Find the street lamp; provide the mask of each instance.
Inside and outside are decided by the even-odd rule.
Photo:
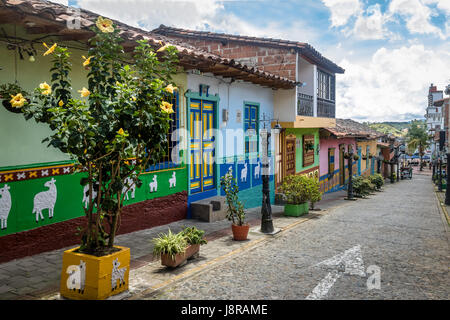
[[[349,145],[348,148],[348,163],[349,177],[347,191],[347,197],[343,199],[348,200],[356,200],[353,196],[353,187],[352,180],[353,172],[352,174],[353,166],[353,150],[352,146]]]
[[[269,130],[266,130],[266,122],[277,120],[277,123],[274,127],[274,133],[279,133],[282,128],[277,119],[265,119],[265,114],[263,114],[263,119],[259,121],[264,123],[264,127],[260,133],[262,140],[262,192],[263,196],[262,201],[261,216],[261,232],[267,234],[272,234],[276,232],[273,225],[272,214],[270,199],[269,174],[269,163],[268,159],[269,145],[269,141],[271,134]]]

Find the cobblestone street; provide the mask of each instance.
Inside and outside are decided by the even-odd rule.
[[[304,299],[450,299],[450,294],[448,226],[442,213],[430,177],[426,175],[414,175],[413,179],[385,185],[383,192],[378,192],[365,199],[350,201],[328,211],[319,211],[316,217],[296,226],[230,258],[213,265],[187,278],[154,291],[143,291],[132,299]],[[376,283],[377,273],[372,270],[379,270],[379,286],[369,290],[368,283]],[[327,260],[334,257],[335,266]],[[341,256],[347,257],[338,261]]]

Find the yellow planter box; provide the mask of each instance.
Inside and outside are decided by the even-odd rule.
[[[75,252],[79,247],[65,251],[63,255],[63,266],[61,275],[60,290],[61,296],[71,299],[82,300],[102,300],[127,290],[129,286],[130,254],[130,249],[125,247],[115,246],[121,250],[105,256],[99,257],[91,255]]]

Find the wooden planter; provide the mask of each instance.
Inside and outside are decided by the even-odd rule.
[[[185,252],[181,253],[177,253],[173,258],[168,254],[161,254],[161,264],[168,267],[174,268],[182,264],[187,260],[194,259],[192,258],[198,257],[200,248],[200,244],[195,244],[193,245],[189,245],[185,250]]]
[[[287,216],[293,216],[298,217],[308,213],[309,211],[309,204],[310,203],[306,202],[302,204],[286,204],[284,208],[284,215]]]
[[[125,247],[113,246],[121,250],[108,255],[99,257],[91,255],[75,252],[79,248],[75,248],[65,251],[63,255],[63,266],[61,275],[60,290],[61,296],[71,299],[80,300],[102,300],[127,290],[129,286],[130,254],[130,249]]]
[[[233,239],[239,241],[247,240],[249,230],[250,226],[249,224],[243,225],[241,226],[233,224],[232,225]]]

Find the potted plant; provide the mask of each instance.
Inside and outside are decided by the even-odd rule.
[[[232,222],[233,239],[238,241],[247,240],[249,229],[249,224],[245,222],[245,213],[243,204],[239,201],[238,196],[239,190],[236,181],[233,177],[231,167],[226,174],[221,178],[221,186],[226,194],[227,212],[227,219]]]
[[[53,66],[50,70],[49,83],[43,82],[35,90],[30,102],[22,107],[26,120],[34,118],[36,122],[48,124],[53,133],[45,139],[50,145],[69,155],[75,161],[75,172],[84,172],[80,184],[87,187],[87,205],[84,209],[87,224],[79,231],[81,242],[79,247],[64,252],[60,291],[63,297],[75,299],[103,299],[128,289],[128,279],[130,256],[130,249],[114,245],[126,192],[135,184],[138,188],[143,184],[139,177],[151,164],[159,162],[166,152],[167,136],[170,125],[172,108],[169,103],[172,89],[171,77],[176,71],[177,52],[173,46],[161,46],[157,55],[146,40],[139,41],[133,52],[133,67],[126,64],[119,31],[110,20],[99,17],[92,29],[96,35],[89,40],[90,45],[87,57],[83,57],[83,66],[89,69],[87,82],[89,87],[78,90],[81,97],[72,95],[70,74],[72,67],[69,50],[55,43],[51,46],[44,45],[48,50],[43,54],[52,57]],[[136,161],[126,161],[131,158]]]
[[[22,107],[29,102],[28,95],[29,97],[29,93],[24,90],[16,83],[8,83],[0,85],[0,98],[2,101],[2,105],[9,111],[15,113],[22,113]]]
[[[359,155],[358,154],[354,154],[353,157],[353,158],[355,161],[359,160]]]
[[[351,156],[350,153],[346,152],[344,154],[344,159],[350,159]]]
[[[161,258],[161,264],[173,268],[178,266],[182,264],[187,260],[186,249],[189,245],[187,240],[185,236],[181,233],[172,233],[170,229],[167,234],[161,233],[157,238],[152,239],[154,245],[153,254]]]
[[[376,174],[369,176],[369,181],[375,186],[375,190],[379,191],[384,184],[384,180],[381,174],[376,173]]]
[[[308,191],[309,195],[308,196],[310,204],[310,209],[318,211],[322,209],[316,208],[314,207],[315,203],[319,202],[322,198],[322,194],[320,191],[320,185],[318,179],[314,177],[308,177]]]
[[[199,252],[201,244],[202,245],[207,244],[207,240],[204,237],[205,230],[200,230],[193,226],[194,227],[184,227],[181,233],[185,238],[187,240],[188,246],[186,250],[187,259],[191,259],[199,256]]]
[[[284,214],[287,216],[295,216],[297,217],[309,213],[309,206],[308,201],[310,197],[310,193],[309,188],[310,179],[305,176],[299,175],[288,175],[284,180],[280,188],[280,191],[284,196],[286,203],[284,207]]]
[[[362,176],[357,176],[352,179],[353,190],[355,194],[356,197],[365,198],[374,188],[373,184],[366,178]]]

